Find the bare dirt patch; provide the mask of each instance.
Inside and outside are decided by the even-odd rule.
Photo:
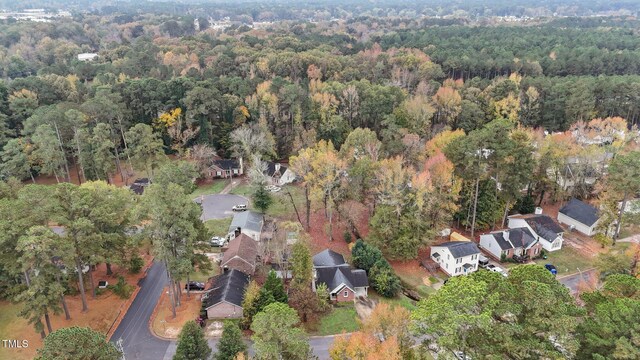
[[[184,324],[188,321],[196,319],[200,313],[202,293],[191,293],[189,299],[186,293],[181,293],[181,306],[176,308],[176,315],[174,318],[171,308],[170,300],[168,294],[168,288],[165,288],[157,305],[151,320],[151,330],[158,336],[164,338],[176,339],[178,336]]]
[[[314,254],[328,248],[339,253],[343,254],[346,258],[350,258],[350,249],[344,238],[347,228],[352,237],[352,242],[356,241],[356,235],[353,230],[354,225],[357,230],[358,235],[364,238],[368,235],[369,229],[369,211],[365,206],[356,202],[348,202],[342,205],[340,211],[334,211],[333,216],[333,225],[332,227],[333,241],[329,240],[329,220],[326,216],[323,208],[311,212],[309,233],[312,239],[312,251]]]

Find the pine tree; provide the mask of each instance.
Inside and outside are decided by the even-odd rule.
[[[175,360],[203,360],[208,359],[212,351],[204,337],[204,333],[198,324],[194,321],[188,321],[183,327],[179,337],[176,352],[173,358]]]
[[[62,328],[49,334],[44,341],[44,346],[38,350],[38,360],[55,360],[78,359],[111,360],[119,359],[121,355],[114,345],[106,340],[104,335],[89,328],[75,327]]]
[[[236,322],[229,321],[225,321],[222,336],[218,345],[218,351],[215,356],[215,360],[234,360],[239,353],[245,353],[247,350],[247,345],[244,343],[240,329]]]
[[[256,185],[256,189],[253,195],[253,202],[257,209],[264,213],[271,205],[273,201],[271,195],[265,188],[263,184]]]
[[[273,297],[275,301],[287,304],[288,300],[287,294],[285,291],[284,286],[282,280],[277,277],[275,271],[271,270],[268,275],[267,279],[263,287],[266,291],[270,292]]]

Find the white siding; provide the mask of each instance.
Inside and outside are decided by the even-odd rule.
[[[560,250],[562,247],[563,239],[561,235],[552,242],[550,242],[538,235],[528,224],[524,219],[514,218],[509,218],[508,225],[510,229],[525,227],[529,229],[534,236],[541,244],[544,249],[549,252]]]
[[[463,265],[468,263],[474,266],[466,272],[467,274],[478,270],[478,266],[479,254],[475,254],[455,259],[452,255],[447,247],[431,246],[431,254],[437,252],[440,256],[439,260],[431,256],[432,260],[439,264],[442,270],[449,275],[452,276],[464,275],[465,273]]]
[[[481,235],[480,238],[480,242],[479,244],[481,248],[490,253],[496,258],[499,259],[501,258],[501,249],[499,245],[493,236],[489,234],[485,234],[487,235]]]
[[[568,226],[572,226],[578,231],[586,235],[590,236],[594,235],[595,231],[595,227],[597,226],[597,222],[590,227],[562,213],[558,213],[558,220],[559,222]]]

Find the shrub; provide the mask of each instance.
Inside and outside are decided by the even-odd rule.
[[[401,288],[401,282],[387,261],[383,259],[374,264],[369,271],[369,278],[374,289],[381,295],[385,297],[395,297]]]
[[[144,265],[144,261],[140,256],[136,254],[130,259],[128,269],[129,273],[134,274],[135,274],[139,273]]]
[[[113,293],[114,293],[118,296],[123,299],[126,299],[130,297],[134,289],[134,287],[128,284],[122,276],[118,276],[118,281],[115,285],[111,286]]]
[[[352,250],[352,260],[354,265],[358,268],[363,269],[368,272],[373,265],[377,262],[384,259],[381,251],[376,247],[372,245],[366,243],[362,240],[358,239],[355,244]]]
[[[344,239],[347,244],[351,243],[352,241],[352,237],[351,232],[350,232],[347,230],[345,230],[344,235]]]

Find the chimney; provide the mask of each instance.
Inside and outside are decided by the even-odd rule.
[[[228,266],[224,266],[223,269],[223,273],[228,273],[229,271],[229,270]]]
[[[275,171],[278,172],[280,171],[281,165],[280,163],[275,163]]]
[[[241,234],[241,229],[242,228],[238,227],[234,230],[234,234],[236,238],[237,237]]]
[[[535,210],[535,214],[538,215],[542,214],[543,213],[543,209],[540,207],[536,207]]]

